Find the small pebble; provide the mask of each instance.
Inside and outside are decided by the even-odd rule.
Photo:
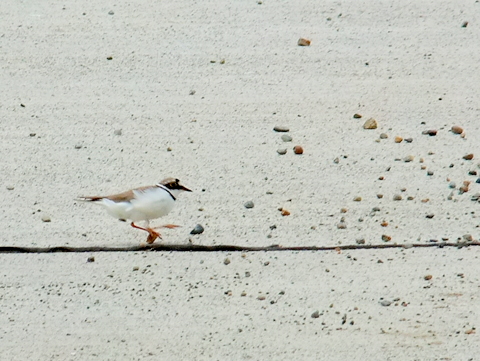
[[[381,236],[382,241],[387,242],[391,241],[392,237],[391,239],[391,236],[385,235],[385,234]]]
[[[51,222],[51,218],[47,215],[43,215],[41,219],[42,221],[46,223]]]
[[[82,147],[82,145],[80,144],[76,144],[75,147],[75,149],[81,149]]]
[[[244,207],[248,209],[253,208],[254,206],[254,205],[253,201],[248,201],[244,203]]]
[[[427,275],[423,277],[425,278],[424,279],[426,280],[430,280],[434,277],[431,275]]]
[[[35,137],[36,135],[36,133],[30,133],[29,136],[31,137]]]
[[[167,147],[167,151],[169,152],[173,150],[172,149],[171,147]]]
[[[198,234],[202,234],[204,231],[204,227],[202,225],[198,224],[191,230],[190,234],[194,235]]]
[[[432,171],[427,171],[427,175],[430,176],[434,175],[434,172]]]
[[[413,138],[405,138],[404,140],[406,141],[404,142],[411,143],[413,142]]]
[[[118,136],[122,135],[122,129],[118,129],[114,131],[114,135]]]
[[[432,136],[436,136],[437,132],[437,130],[426,130],[422,132],[422,134]]]
[[[14,186],[10,185],[8,185],[7,184],[6,189],[10,191],[13,190],[14,190]]]
[[[434,218],[434,214],[428,214],[427,213],[426,218],[430,219]]]
[[[290,142],[292,141],[292,137],[291,136],[287,134],[283,134],[281,137],[282,141],[286,142]]]
[[[466,28],[468,25],[468,21],[464,21],[462,24],[462,28]]]
[[[303,148],[300,146],[298,145],[293,148],[294,153],[298,155],[303,154]]]
[[[414,160],[414,156],[413,155],[409,155],[407,156],[402,160],[405,162],[412,162]]]
[[[398,194],[394,195],[393,199],[394,201],[398,201],[402,200],[402,196]]]
[[[379,302],[381,303],[380,304],[383,306],[387,307],[391,305],[392,303],[392,302],[387,300],[383,300]]]
[[[341,222],[337,224],[337,228],[340,229],[346,229],[347,227],[346,223],[342,222]]]
[[[469,175],[476,176],[477,175],[477,171],[473,170],[472,170],[468,172]]]
[[[358,202],[362,201],[362,197],[358,196],[357,196],[355,197],[354,197],[353,201]]]
[[[319,318],[320,316],[320,314],[318,310],[316,311],[311,314],[311,318]]]
[[[274,131],[279,132],[289,132],[289,128],[284,126],[276,126],[272,129],[274,129]]]
[[[300,46],[310,46],[311,42],[310,40],[304,38],[300,38],[297,43],[299,47]]]
[[[114,11],[112,10],[111,10],[107,13],[110,15],[114,15]]]
[[[414,200],[414,197],[412,196],[408,196],[407,199],[409,201]]]
[[[379,137],[381,138],[379,139],[387,139],[388,138],[388,134],[384,133],[381,133]]]
[[[287,149],[285,148],[279,148],[278,150],[277,148],[277,153],[280,155],[285,155],[287,153]]]
[[[370,118],[364,123],[363,128],[366,129],[376,129],[378,125],[376,120],[374,118]]]
[[[223,263],[226,265],[230,264],[231,262],[229,258],[225,258]]]
[[[403,140],[403,138],[399,136],[396,136],[394,140],[396,144],[397,143],[401,143]]]
[[[459,126],[454,125],[453,127],[452,125],[451,131],[455,134],[462,134],[463,132],[463,128]]]
[[[361,115],[357,113],[356,112],[353,116],[353,118],[358,119],[362,118],[362,115]]]
[[[133,269],[133,271],[138,271],[139,269],[139,267],[138,266],[134,266]]]
[[[87,258],[87,263],[90,263],[95,262],[95,257],[92,256]]]
[[[463,159],[468,160],[472,160],[474,158],[474,154],[468,154],[464,156],[463,155]]]
[[[358,238],[355,240],[357,244],[365,244],[365,239],[363,238]]]
[[[480,183],[480,178],[477,178],[476,183]]]
[[[456,183],[452,181],[452,182],[449,183],[449,187],[452,189],[455,189],[456,187]]]
[[[257,301],[258,300],[262,301],[266,299],[266,296],[264,295],[260,295],[257,297]]]
[[[284,216],[289,216],[290,214],[290,212],[288,210],[284,209],[281,210],[281,215]]]
[[[377,194],[377,198],[380,199],[384,198],[383,197],[383,194]]]
[[[372,212],[380,212],[381,208],[380,210],[380,207],[373,207],[372,210]]]
[[[348,211],[348,209],[346,208],[341,208],[340,212],[343,213],[347,213]]]

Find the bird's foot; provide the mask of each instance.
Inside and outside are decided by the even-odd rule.
[[[145,229],[149,232],[149,234],[146,241],[149,244],[153,244],[156,239],[159,238],[161,239],[161,234],[155,231],[151,228],[150,228]]]

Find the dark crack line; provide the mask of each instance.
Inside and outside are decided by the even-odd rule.
[[[174,252],[268,252],[291,251],[299,252],[308,251],[335,251],[350,250],[391,249],[430,248],[443,248],[447,247],[454,248],[460,248],[474,246],[480,246],[480,242],[474,242],[470,242],[448,243],[444,242],[419,244],[401,244],[351,245],[329,246],[322,247],[314,246],[307,246],[283,247],[280,245],[274,245],[263,247],[235,246],[236,245],[215,245],[209,246],[205,245],[181,244],[155,244],[151,245],[141,244],[136,246],[116,247],[105,247],[101,246],[79,247],[60,246],[48,247],[32,247],[0,246],[0,253],[75,253],[98,252],[128,252],[151,251]]]

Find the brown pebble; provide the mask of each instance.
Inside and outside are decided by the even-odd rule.
[[[402,200],[402,196],[398,194],[394,195],[393,199],[394,201],[398,201]]]
[[[381,238],[382,238],[382,241],[387,242],[391,241],[392,237],[384,234]]]
[[[381,224],[382,227],[386,227],[390,224],[386,221],[383,221]]]
[[[342,222],[339,222],[337,225],[337,229],[346,229],[347,227],[346,223]]]
[[[355,196],[353,200],[357,202],[358,202],[362,201],[362,197],[358,196],[356,198]]]
[[[343,213],[347,213],[348,209],[346,208],[341,208],[340,212]]]
[[[436,136],[437,132],[437,130],[426,130],[422,132],[422,134],[432,136]]]
[[[285,209],[281,209],[281,215],[284,216],[289,216],[290,214],[290,212],[289,211]]]
[[[376,129],[378,126],[377,122],[374,118],[370,118],[364,123],[363,128],[366,129]]]
[[[289,132],[289,128],[285,126],[276,126],[272,129],[274,129],[274,131],[279,132]]]
[[[474,158],[474,154],[468,154],[464,156],[463,155],[463,159],[468,160],[472,160]]]
[[[377,198],[380,199],[384,198],[383,197],[383,194],[377,194]]]
[[[384,180],[385,179],[384,176],[380,176],[378,179],[380,180]]]
[[[223,263],[226,265],[230,264],[231,262],[229,258],[225,258]]]
[[[414,160],[414,156],[413,155],[409,155],[407,156],[402,160],[405,162],[412,162]]]
[[[403,138],[399,136],[396,136],[394,140],[396,144],[397,143],[401,143],[403,140]]]
[[[266,296],[262,295],[259,295],[257,298],[257,300],[261,300],[262,301],[266,299]]]
[[[462,27],[465,28],[467,27],[469,22],[468,21],[464,21],[462,24]]]
[[[298,41],[298,46],[310,46],[311,42],[310,40],[304,38],[300,38]]]
[[[95,262],[95,257],[91,256],[93,257],[88,257],[87,259],[87,263],[90,263]]]
[[[362,118],[362,115],[361,115],[357,113],[356,112],[353,116],[353,118],[358,119]]]
[[[462,134],[463,132],[463,128],[459,126],[454,125],[453,127],[452,125],[451,131],[455,134]]]
[[[422,203],[426,203],[429,202],[429,198],[426,198],[421,200]]]
[[[300,146],[298,145],[293,148],[295,154],[299,154],[297,155],[303,154],[303,148]]]
[[[423,277],[425,278],[424,279],[426,280],[430,280],[434,277],[431,275],[427,275]]]

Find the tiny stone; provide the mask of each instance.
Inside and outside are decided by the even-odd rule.
[[[262,301],[266,299],[266,296],[264,295],[260,295],[257,297],[257,301],[258,300]]]
[[[219,63],[221,64],[225,64],[225,59],[221,59]]]
[[[355,240],[357,244],[365,244],[365,239],[363,238],[358,238]]]
[[[426,130],[422,132],[422,134],[432,136],[436,136],[437,132],[437,130]]]
[[[292,137],[291,136],[287,134],[283,134],[281,137],[282,141],[286,142],[290,142],[292,141]]]
[[[122,135],[122,129],[118,129],[114,131],[114,135],[118,136]]]
[[[427,213],[426,218],[430,219],[434,218],[434,214],[428,214]]]
[[[341,208],[340,212],[343,213],[347,213],[348,209],[346,208]]]
[[[93,257],[88,257],[87,259],[87,263],[90,263],[95,262],[95,257],[91,256]]]
[[[51,222],[51,218],[49,216],[45,215],[43,215],[41,219],[42,221],[46,223]]]
[[[411,143],[413,142],[413,138],[405,138],[404,140],[406,141],[404,142]]]
[[[285,155],[287,153],[287,149],[285,148],[279,148],[281,149],[277,149],[277,153],[280,155]]]
[[[14,190],[14,186],[10,185],[8,185],[7,184],[6,189],[10,191],[13,190]]]
[[[335,158],[333,162],[336,164],[340,163],[339,162],[339,158],[337,158],[339,157]]]
[[[230,264],[231,262],[229,258],[225,258],[223,263],[226,265]]]
[[[112,10],[111,10],[107,13],[110,15],[114,15],[114,11]]]
[[[464,21],[462,24],[462,28],[466,28],[468,25],[468,21]]]
[[[379,212],[381,210],[380,207],[373,207],[372,210],[374,212]]]
[[[398,194],[394,195],[393,199],[394,201],[398,201],[402,200],[402,196]]]
[[[457,188],[456,187],[456,183],[452,181],[452,182],[449,183],[449,187],[453,189]]]
[[[407,156],[403,159],[405,163],[406,162],[412,162],[414,160],[414,156],[413,155],[409,155]]]
[[[427,175],[430,176],[434,175],[434,172],[432,171],[427,171]]]
[[[459,134],[463,133],[463,128],[459,126],[454,125],[453,127],[452,125],[451,131],[455,134]]]
[[[304,38],[300,38],[297,43],[299,47],[300,46],[310,46],[311,42],[310,40]]]
[[[378,125],[376,120],[374,118],[370,118],[364,123],[363,128],[366,129],[376,129]]]
[[[476,183],[480,183],[480,178],[477,178]]]
[[[352,199],[356,202],[358,202],[362,201],[362,197],[358,196],[357,196]]]
[[[472,160],[474,158],[474,154],[468,154],[464,156],[463,155],[463,159],[468,160]]]
[[[381,239],[383,240],[381,241],[387,242],[391,241],[392,237],[391,239],[391,236],[390,236],[383,234],[385,235],[382,235]]]
[[[298,155],[303,154],[303,148],[301,146],[297,145],[293,148],[295,154],[297,154]]]
[[[82,145],[80,144],[76,144],[75,147],[75,149],[81,149],[82,147]]]
[[[167,151],[169,152],[173,150],[172,149],[171,147],[167,147]]]
[[[388,134],[384,133],[381,133],[379,137],[381,138],[379,139],[387,139],[388,138]]]
[[[383,194],[377,194],[377,198],[379,199],[383,198]]]
[[[279,132],[289,132],[289,128],[284,126],[276,126],[272,129],[274,129],[274,131]]]
[[[414,200],[414,197],[412,196],[408,196],[407,199],[409,201]]]
[[[138,271],[139,269],[139,267],[138,266],[134,266],[133,269],[133,271]]]
[[[30,133],[29,136],[31,137],[35,137],[36,135],[36,133]]]
[[[311,318],[319,318],[320,314],[319,311],[316,311],[311,314]]]
[[[193,230],[189,233],[193,235],[197,234],[200,234],[204,232],[204,227],[202,225],[198,224],[192,229]]]
[[[394,140],[396,144],[397,143],[401,143],[403,140],[403,138],[399,136],[396,136]]]
[[[340,229],[346,229],[347,227],[346,223],[342,222],[341,222],[337,224],[337,228]]]
[[[253,201],[248,201],[244,203],[244,207],[248,209],[253,208],[254,206],[254,205]]]
[[[473,242],[474,240],[473,236],[470,234],[466,234],[462,236],[463,240],[467,241],[468,242]]]
[[[427,275],[423,277],[425,278],[424,279],[426,280],[430,280],[434,277],[431,275]]]
[[[472,170],[467,173],[470,175],[476,176],[477,175],[477,171],[473,170]]]
[[[383,306],[387,307],[391,305],[392,303],[392,302],[387,300],[383,300],[379,302],[381,303],[380,304]]]
[[[248,294],[244,291],[242,291],[240,295],[242,296],[240,297],[244,297]]]
[[[190,89],[189,95],[193,95],[197,92],[196,91],[192,89],[191,91]]]
[[[361,115],[357,113],[356,112],[353,116],[353,118],[358,119],[362,118],[362,115]]]

